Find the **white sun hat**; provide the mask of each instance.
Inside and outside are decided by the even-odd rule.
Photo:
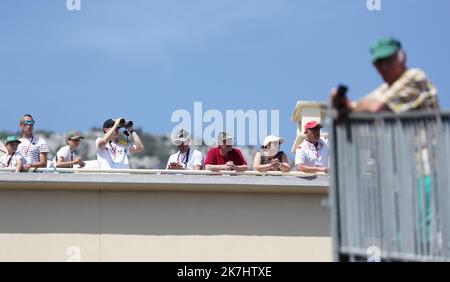
[[[284,142],[284,138],[282,137],[278,137],[274,135],[270,135],[266,137],[265,136],[264,142],[264,146],[268,146],[267,145],[272,142],[277,142],[279,141],[281,145]]]

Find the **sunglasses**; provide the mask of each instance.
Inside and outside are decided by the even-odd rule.
[[[24,123],[22,124],[27,125],[33,125],[36,123],[32,120],[26,120],[22,122]]]

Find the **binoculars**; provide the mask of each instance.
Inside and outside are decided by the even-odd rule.
[[[125,119],[121,119],[119,123],[120,127],[129,128],[133,126],[133,122],[131,121],[126,121]]]
[[[124,132],[123,132],[125,136],[129,137],[130,133],[127,129],[132,127],[133,126],[133,122],[131,121],[127,121],[124,119],[120,119],[119,124],[120,128],[125,128]]]

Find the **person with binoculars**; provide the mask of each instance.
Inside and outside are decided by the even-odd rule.
[[[105,135],[101,138],[97,138],[96,143],[97,157],[100,169],[129,169],[129,163],[128,154],[140,152],[144,150],[144,146],[135,130],[134,130],[132,121],[126,121],[122,118],[118,118],[114,120],[110,119],[106,120],[103,125],[103,131]],[[120,132],[120,128],[125,128],[124,135],[127,135],[127,141],[119,140]],[[131,135],[133,142],[129,143],[128,137]]]

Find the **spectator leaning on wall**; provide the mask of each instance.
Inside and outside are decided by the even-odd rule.
[[[20,120],[20,126],[22,133],[22,138],[19,139],[21,142],[18,147],[18,151],[26,160],[25,170],[32,168],[45,168],[47,165],[47,156],[49,152],[48,146],[46,141],[40,137],[34,136],[33,131],[35,122],[33,118],[30,114],[25,114]]]

